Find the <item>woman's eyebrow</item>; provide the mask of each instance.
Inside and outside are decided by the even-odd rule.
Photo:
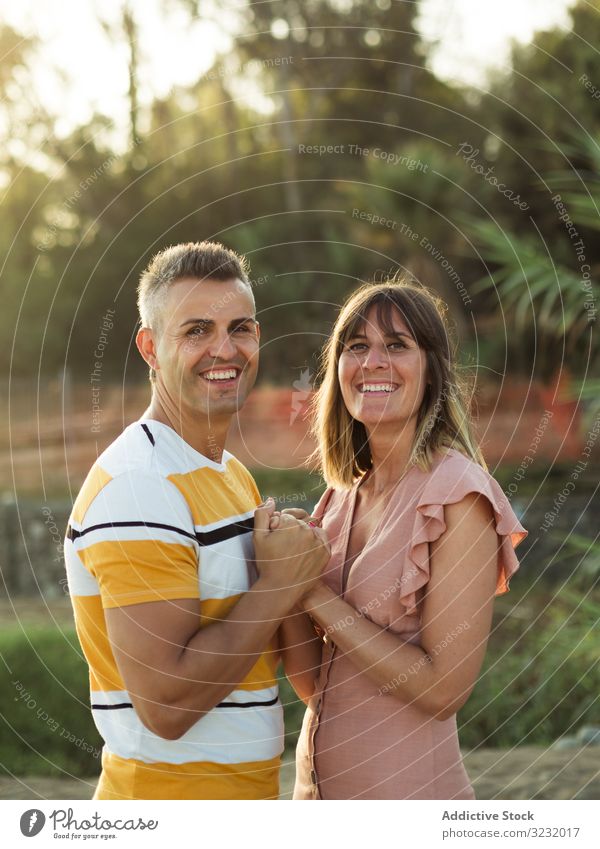
[[[407,333],[403,331],[393,331],[391,332],[387,332],[385,335],[390,338],[400,337],[404,337],[415,340],[414,339],[414,337],[409,333]]]
[[[409,333],[402,331],[392,331],[390,332],[385,332],[383,335],[388,338],[405,337],[414,341],[414,337]],[[367,339],[366,334],[360,332],[356,332],[347,337],[347,341],[354,339]]]

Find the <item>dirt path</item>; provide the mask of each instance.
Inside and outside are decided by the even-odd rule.
[[[532,746],[525,746],[510,750],[486,749],[464,753],[464,760],[478,799],[600,799],[600,750],[597,746],[564,750],[548,749]],[[77,780],[34,777],[16,779],[0,776],[0,799],[90,799],[94,793],[95,778]],[[281,780],[281,799],[290,799],[294,781],[294,763],[289,760],[283,764]]]

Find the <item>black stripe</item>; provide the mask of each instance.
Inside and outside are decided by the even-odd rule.
[[[245,708],[267,706],[273,706],[278,702],[279,696],[277,695],[274,699],[267,701],[257,701],[241,703],[229,702],[221,702],[216,705],[217,708]]]
[[[215,707],[220,708],[245,708],[267,706],[274,706],[278,701],[280,696],[276,696],[274,699],[262,702],[260,701],[247,702],[243,703],[225,702],[218,703]],[[131,703],[119,703],[106,705],[94,704],[91,705],[92,710],[112,710],[132,708],[134,707]]]
[[[146,424],[142,424],[141,426],[142,428],[145,432],[148,438],[152,445],[153,446],[155,446],[155,440],[153,435]]]
[[[217,529],[206,532],[196,532],[196,538],[200,546],[207,546],[230,539],[253,530],[254,526],[254,516],[247,519],[229,524]]]
[[[137,521],[128,521],[104,523],[91,526],[81,531],[74,530],[69,523],[66,534],[69,540],[74,541],[88,533],[109,528],[136,527],[158,528],[175,532],[198,542],[199,546],[207,546],[230,539],[253,530],[254,526],[254,516],[247,519],[226,525],[213,531],[192,533],[177,527],[161,523]]]
[[[159,523],[138,521],[124,521],[122,522],[110,522],[91,526],[81,531],[74,530],[70,524],[67,529],[67,537],[73,541],[91,532],[108,528],[131,527],[150,527],[173,531],[195,541],[197,535],[171,525]]]

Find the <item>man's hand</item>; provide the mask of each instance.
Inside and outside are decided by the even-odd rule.
[[[257,568],[261,580],[267,582],[274,590],[286,589],[290,591],[290,608],[306,594],[318,580],[331,555],[324,530],[317,527],[311,527],[286,511],[278,515],[275,529],[270,531],[270,525],[274,517],[273,505],[269,503],[265,506],[258,508],[255,513],[254,543]]]

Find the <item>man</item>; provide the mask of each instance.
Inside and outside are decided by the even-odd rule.
[[[293,518],[274,519],[273,501],[257,509],[261,499],[251,475],[225,448],[228,429],[256,380],[260,331],[243,259],[217,243],[176,245],[156,255],[140,279],[138,303],[142,326],[135,341],[151,371],[152,395],[150,407],[107,448],[93,466],[73,507],[65,546],[68,577],[79,638],[90,668],[91,704],[95,722],[105,742],[97,799],[276,799],[284,723],[275,679],[279,647],[285,659],[285,640],[301,638],[288,623],[280,629],[284,644],[277,646],[276,633],[285,617],[316,582],[329,556],[321,531]]]

